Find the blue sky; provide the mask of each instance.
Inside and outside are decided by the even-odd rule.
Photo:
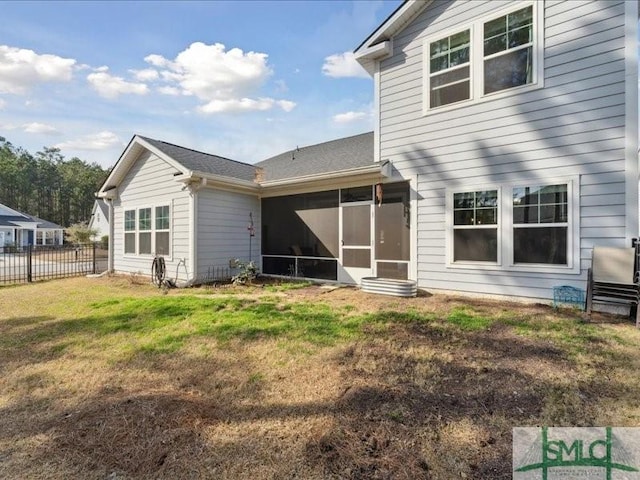
[[[136,133],[165,141],[251,163],[296,147],[372,130],[373,81],[354,61],[350,53],[400,4],[400,0],[330,1],[100,2],[3,2],[0,26],[0,136],[34,153],[46,146],[57,146],[68,159],[73,156],[108,167],[113,165],[132,136]]]

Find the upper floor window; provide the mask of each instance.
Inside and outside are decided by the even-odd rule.
[[[531,83],[533,70],[533,7],[529,6],[485,23],[483,33],[484,55],[483,65],[484,75],[484,93],[486,94],[514,87]]]
[[[437,41],[430,44],[430,107],[436,107],[453,103],[470,98],[470,30],[466,30]]]
[[[521,2],[517,5],[495,16],[480,18],[464,29],[448,35],[441,35],[424,39],[423,51],[425,87],[424,94],[424,113],[452,108],[459,104],[464,104],[470,101],[479,101],[513,93],[516,87],[537,88],[542,86],[543,38],[542,20],[543,8],[536,2]]]

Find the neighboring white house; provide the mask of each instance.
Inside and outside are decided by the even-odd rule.
[[[20,247],[30,245],[63,245],[63,227],[48,221],[19,212],[4,205],[0,204],[0,248],[11,245]]]
[[[289,151],[252,166],[135,135],[98,194],[110,204],[110,269],[123,272],[150,271],[153,254],[165,255],[170,277],[198,282],[233,258],[260,260],[264,273],[358,283],[364,275],[415,279],[422,288],[545,299],[552,298],[554,286],[568,285],[584,289],[593,246],[629,246],[638,235],[638,2],[594,1],[406,1],[354,51],[357,59],[373,75],[376,110],[374,132]]]
[[[96,234],[92,237],[92,241],[99,241],[104,236],[109,234],[109,212],[107,203],[102,199],[96,199],[93,206],[90,220],[88,226],[89,230],[95,230]]]

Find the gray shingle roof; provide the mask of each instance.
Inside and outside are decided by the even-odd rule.
[[[374,158],[374,142],[373,131],[349,137],[335,140],[315,145],[298,148],[275,156],[260,162],[255,165],[264,169],[264,181],[270,181],[340,171],[364,166],[375,165]]]
[[[34,216],[29,216],[33,221],[38,223],[37,228],[52,229],[63,229],[65,228],[61,226],[52,222],[45,220],[39,218]]]
[[[25,216],[4,215],[0,215],[0,226],[14,228],[19,227],[18,223],[14,222],[33,222],[37,223],[37,228],[54,229],[64,229],[60,225],[32,216],[26,214],[22,214]]]
[[[14,228],[18,226],[16,225],[18,224],[12,223],[16,221],[21,222],[26,222],[30,221],[30,219],[25,217],[10,215],[0,215],[0,227],[9,227]]]
[[[155,147],[189,170],[218,175],[244,180],[253,181],[255,178],[255,167],[252,165],[218,156],[201,152],[145,137],[139,136],[139,137]]]

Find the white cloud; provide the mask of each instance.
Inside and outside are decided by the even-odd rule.
[[[50,82],[63,82],[71,80],[76,60],[48,54],[38,54],[31,50],[17,48],[4,45],[0,45],[0,93],[25,94],[30,88],[39,83]]]
[[[103,131],[98,133],[86,135],[78,139],[64,142],[55,145],[55,148],[65,149],[86,150],[103,150],[123,144],[115,133],[107,131]]]
[[[181,90],[178,88],[170,86],[161,86],[163,87],[158,87],[157,91],[160,93],[167,95],[176,96],[181,94]]]
[[[218,43],[209,46],[201,42],[195,42],[178,54],[173,61],[156,54],[148,55],[144,61],[161,69],[160,76],[169,85],[157,91],[174,96],[179,88],[181,95],[194,96],[204,103],[197,108],[202,113],[238,112],[247,111],[264,111],[279,105],[284,111],[289,111],[296,105],[286,100],[277,100],[270,98],[254,98],[272,72],[267,62],[268,54],[253,52],[244,52],[238,48],[233,48],[227,51],[225,45]]]
[[[140,70],[130,70],[130,73],[132,73],[136,80],[144,82],[147,81],[153,81],[158,79],[160,75],[157,70],[153,69],[144,69]]]
[[[111,99],[117,98],[120,94],[128,94],[143,95],[147,94],[149,90],[146,84],[129,82],[120,77],[111,75],[106,70],[88,74],[87,79],[96,92],[103,97]]]
[[[354,77],[369,78],[368,74],[358,63],[355,59],[353,52],[343,52],[345,53],[331,55],[325,58],[325,62],[322,67],[322,71],[324,75],[335,78],[344,77]]]
[[[256,99],[242,98],[240,99],[212,100],[208,103],[199,107],[198,110],[204,113],[243,112],[252,111],[266,111],[271,109],[275,106],[279,106],[284,112],[289,112],[297,105],[293,102],[284,100],[277,101],[270,98],[262,98]]]
[[[286,112],[290,112],[291,111],[295,108],[296,104],[296,103],[291,101],[285,100],[281,100],[276,102],[276,104]]]
[[[33,122],[22,125],[24,132],[28,133],[57,135],[61,133],[58,129],[51,125],[41,123],[37,122]]]
[[[343,124],[350,123],[358,121],[365,119],[368,115],[364,112],[349,111],[344,113],[338,114],[333,116],[334,123]]]
[[[172,63],[168,61],[165,58],[160,55],[154,54],[150,54],[144,58],[145,62],[157,67],[167,67]]]
[[[0,98],[0,110],[2,110],[6,105],[6,101]]]

